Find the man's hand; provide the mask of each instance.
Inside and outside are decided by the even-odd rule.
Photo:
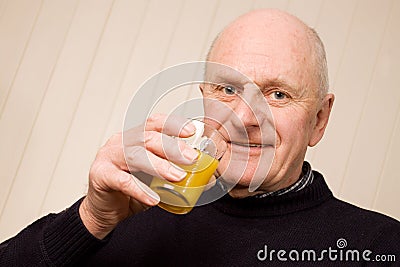
[[[191,124],[187,124],[185,119],[157,114],[148,118],[145,124],[124,132],[123,139],[121,133],[112,136],[98,152],[89,172],[89,187],[87,195],[82,202],[79,210],[81,218],[85,226],[95,237],[102,239],[115,228],[118,223],[129,216],[145,210],[150,207],[157,205],[160,200],[157,194],[130,173],[144,172],[153,176],[162,177],[170,181],[179,181],[185,177],[186,172],[173,167],[169,161],[180,164],[192,164],[199,154],[192,148],[181,141],[175,140],[171,136],[189,137],[195,132],[195,127]]]

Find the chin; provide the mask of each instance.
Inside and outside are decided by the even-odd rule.
[[[249,192],[248,187],[249,186],[244,186],[237,184],[239,185],[237,185],[229,191],[229,195],[234,198],[243,198],[256,195],[263,192],[257,190],[253,192]]]
[[[254,195],[255,193],[254,192],[258,191],[258,188],[264,183],[267,176],[266,174],[259,175],[255,174],[253,170],[246,169],[246,170],[239,178],[237,175],[238,172],[227,172],[223,174],[222,173],[223,180],[229,184],[231,184],[233,188],[232,191],[235,192],[240,192],[240,195],[247,194],[244,196]]]
[[[247,191],[247,195],[248,194],[257,190],[261,185],[265,183],[266,176],[268,177],[273,158],[274,158],[274,149],[264,149],[264,152],[261,157],[252,155],[245,155],[242,153],[228,153],[222,158],[218,167],[218,173],[222,176],[224,181],[231,185],[231,187],[236,187],[241,190],[243,189]]]

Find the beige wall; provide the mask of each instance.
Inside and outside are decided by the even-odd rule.
[[[9,237],[43,214],[62,210],[84,194],[86,189],[88,169],[96,151],[112,132],[121,131],[124,112],[134,92],[147,78],[165,67],[182,62],[203,59],[210,42],[218,31],[232,19],[249,10],[261,7],[277,7],[294,13],[318,30],[327,47],[331,89],[337,96],[331,121],[323,141],[306,155],[314,168],[324,173],[335,195],[363,207],[374,209],[400,219],[399,191],[400,155],[400,30],[400,1],[392,0],[218,0],[154,0],[0,0],[0,222],[0,240]]]

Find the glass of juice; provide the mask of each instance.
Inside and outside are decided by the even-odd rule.
[[[219,159],[223,156],[227,146],[225,138],[221,135],[219,131],[209,124],[201,120],[193,119],[189,121],[197,128],[195,134],[187,138],[178,138],[190,145],[198,151],[198,157],[195,163],[191,165],[176,165],[171,162],[174,167],[178,166],[187,172],[186,177],[179,182],[170,182],[164,179],[157,177],[153,177],[150,188],[157,193],[160,197],[159,207],[176,214],[185,214],[191,211],[194,206],[215,172],[219,163]]]

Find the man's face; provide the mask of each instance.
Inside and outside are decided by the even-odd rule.
[[[238,196],[247,195],[252,183],[262,184],[258,191],[273,191],[291,184],[298,179],[308,144],[312,143],[320,103],[317,91],[318,82],[311,62],[310,45],[303,27],[292,22],[276,23],[267,27],[261,24],[255,24],[249,27],[252,22],[247,21],[231,27],[224,31],[215,45],[210,56],[211,61],[229,66],[246,75],[226,75],[215,74],[211,80],[222,86],[203,85],[202,89],[204,97],[218,100],[224,104],[232,110],[231,120],[220,119],[223,113],[218,109],[218,105],[205,105],[206,116],[215,117],[221,121],[228,136],[229,150],[220,163],[222,169],[229,167],[224,170],[226,179],[241,179],[232,194]],[[271,168],[268,174],[268,162],[273,159]],[[242,143],[251,143],[247,147]],[[240,177],[233,177],[239,173]]]

